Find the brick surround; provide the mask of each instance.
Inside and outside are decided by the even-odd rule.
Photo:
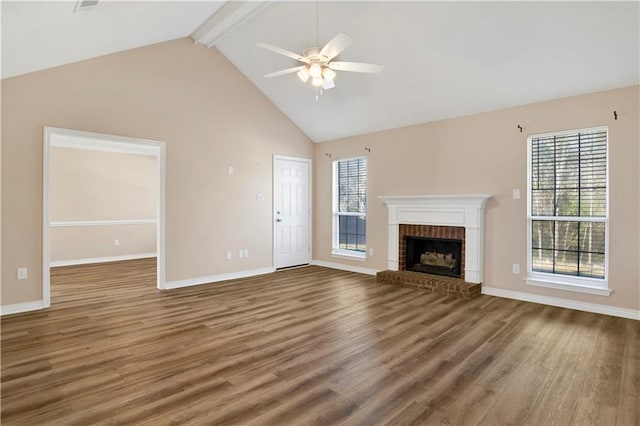
[[[405,236],[433,238],[441,238],[462,240],[461,272],[461,278],[464,282],[465,260],[465,227],[422,225],[399,224],[399,251],[398,266],[399,270],[406,270],[406,243]]]
[[[479,296],[481,292],[481,283],[466,283],[464,279],[465,263],[465,227],[414,224],[398,224],[398,271],[382,271],[377,273],[377,283],[388,284],[425,289],[430,292],[435,292],[465,298],[473,298]],[[406,236],[417,237],[453,239],[462,240],[461,273],[461,278],[457,278],[428,274],[406,270]]]

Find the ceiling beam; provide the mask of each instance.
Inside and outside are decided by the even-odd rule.
[[[190,35],[196,44],[202,44],[208,47],[212,47],[230,33],[251,18],[270,3],[270,1],[257,1],[236,0],[232,1],[228,1],[218,9],[201,25]]]

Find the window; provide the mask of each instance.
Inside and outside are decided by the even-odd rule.
[[[608,137],[607,128],[588,129],[530,136],[528,140],[529,158],[528,207],[529,247],[527,284],[605,295],[610,294],[607,282],[608,201],[607,154]]]
[[[333,254],[364,259],[366,255],[366,218],[367,166],[367,159],[363,157],[334,161],[334,175],[333,230]]]

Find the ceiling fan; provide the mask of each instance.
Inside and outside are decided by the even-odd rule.
[[[321,49],[317,47],[312,47],[304,50],[302,55],[265,43],[259,43],[258,46],[267,50],[289,57],[305,64],[303,65],[274,72],[264,75],[264,77],[269,78],[296,72],[301,81],[306,82],[311,78],[311,82],[313,86],[327,90],[335,87],[334,79],[336,76],[336,71],[343,71],[369,73],[379,73],[384,68],[380,65],[352,62],[343,62],[333,61],[333,59],[346,49],[353,41],[352,37],[344,33],[340,33],[332,39]]]

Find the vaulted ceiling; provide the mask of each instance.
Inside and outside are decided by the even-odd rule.
[[[285,114],[316,142],[546,100],[632,85],[640,83],[640,2],[312,2],[274,1],[261,7],[235,13],[234,25],[227,26],[217,23],[219,34],[212,43]],[[76,2],[2,2],[2,78],[190,35],[213,14],[214,21],[227,6],[222,1],[200,1],[110,2],[104,0],[88,12],[72,13]],[[385,66],[381,74],[338,73],[335,87],[316,98],[317,92],[309,83],[304,84],[293,74],[267,79],[263,74],[298,65],[295,60],[259,48],[256,43],[265,42],[298,53],[309,47],[325,43],[340,31],[354,37],[353,43],[336,60],[376,63]]]

